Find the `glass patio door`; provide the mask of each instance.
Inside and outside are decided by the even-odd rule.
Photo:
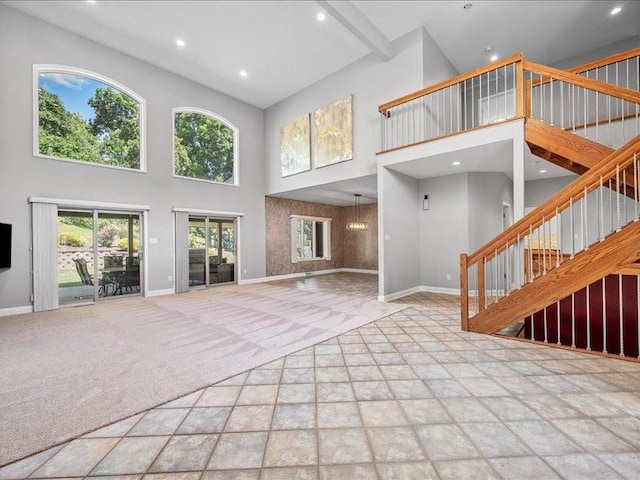
[[[115,296],[139,294],[141,290],[141,254],[140,249],[141,241],[140,215],[136,213],[125,213],[97,212],[97,247],[99,271],[99,298],[105,298]]]
[[[235,278],[236,248],[235,233],[235,222],[231,220],[206,217],[193,217],[189,216],[189,283],[190,287],[203,286],[234,282]]]
[[[94,221],[93,211],[59,211],[57,236],[58,240],[57,265],[58,271],[58,297],[60,306],[71,304],[93,302],[96,295],[96,290],[93,280],[95,278]]]
[[[100,300],[125,295],[137,294],[141,292],[142,275],[141,264],[142,256],[140,251],[141,239],[141,217],[140,213],[124,212],[106,212],[94,210],[82,211],[59,210],[58,217],[58,295],[60,305],[90,303]]]

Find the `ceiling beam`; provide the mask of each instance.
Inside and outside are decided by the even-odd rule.
[[[316,0],[317,3],[361,41],[370,48],[377,57],[384,61],[390,60],[393,56],[392,44],[387,38],[351,1],[339,0]]]

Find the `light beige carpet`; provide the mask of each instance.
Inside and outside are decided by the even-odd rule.
[[[257,284],[241,286],[231,286],[162,297],[122,299],[91,306],[0,318],[0,466],[33,453],[278,358],[403,309],[404,305],[379,303],[374,298],[297,289],[284,285]]]

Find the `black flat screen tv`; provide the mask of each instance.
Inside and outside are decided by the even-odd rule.
[[[10,224],[0,223],[0,269],[11,268],[11,258],[12,236],[12,225]]]

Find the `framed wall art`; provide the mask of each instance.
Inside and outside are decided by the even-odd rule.
[[[310,170],[311,166],[310,127],[310,118],[309,114],[305,114],[297,119],[281,127],[280,136],[281,164],[281,176],[283,177]]]
[[[352,95],[348,95],[330,104],[318,109],[314,113],[314,167],[321,167],[353,159]]]

